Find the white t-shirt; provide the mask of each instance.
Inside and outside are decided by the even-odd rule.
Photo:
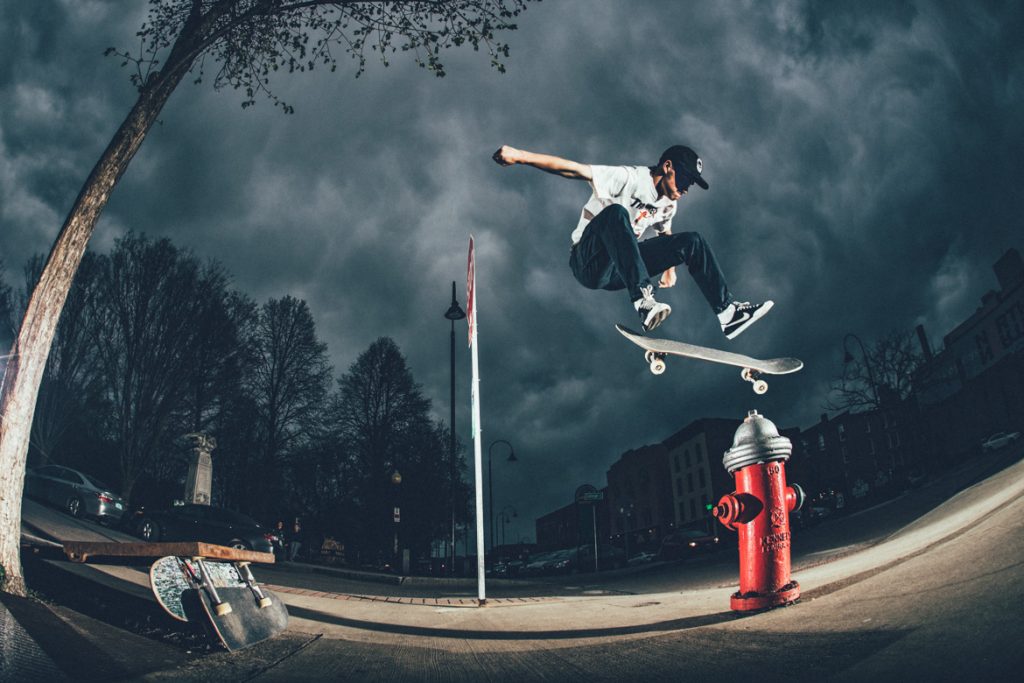
[[[572,234],[572,244],[578,243],[590,221],[611,204],[621,204],[629,214],[634,233],[639,240],[647,239],[670,228],[678,203],[664,196],[659,197],[647,166],[609,166],[591,165],[593,194],[583,208],[580,219]]]

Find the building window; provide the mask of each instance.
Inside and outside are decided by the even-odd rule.
[[[676,495],[681,497],[682,493],[682,481],[681,477],[675,479],[676,487]]]
[[[680,471],[680,460],[679,455],[677,452],[674,457],[674,468],[677,473]]]
[[[690,453],[688,449],[684,451],[684,459],[685,465],[688,469],[691,465],[690,456]]]
[[[705,488],[706,484],[706,478],[704,469],[700,469],[698,472],[699,485],[701,489]]]
[[[681,522],[686,520],[685,507],[684,503],[680,502],[678,505],[678,517],[680,522]]]
[[[1015,305],[1010,308],[1004,313],[996,318],[996,324],[998,335],[1004,349],[1008,349],[1018,340],[1024,335],[1024,306],[1019,300]]]
[[[978,353],[980,363],[984,365],[995,359],[988,336],[985,330],[983,330],[975,336],[976,349]]]
[[[690,499],[689,503],[690,515],[690,519],[695,519],[697,515],[696,510],[696,503],[694,499]]]
[[[687,475],[687,489],[688,493],[692,493],[694,490],[693,473],[689,472]]]
[[[703,454],[701,444],[695,444],[695,450],[696,462],[700,464]]]
[[[841,453],[842,459],[844,463],[848,463],[849,462],[848,451],[847,447],[842,445],[841,449]]]

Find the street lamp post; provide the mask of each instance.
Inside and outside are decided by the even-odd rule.
[[[510,505],[506,505],[499,514],[499,518],[502,520],[501,533],[502,546],[505,546],[506,542],[505,535],[505,527],[511,520],[511,518],[515,518],[518,516],[515,508]]]
[[[510,453],[507,462],[517,462],[513,447],[508,441],[502,440],[496,440],[490,444],[488,451],[488,487],[489,509],[490,545],[492,552],[495,544],[494,531],[493,491],[492,457],[493,447],[501,442],[509,447]]]
[[[844,336],[843,342],[844,356],[844,366],[855,360],[853,356],[846,347],[848,340],[852,338],[859,345],[868,375],[868,377],[876,407],[880,407],[878,389],[874,376],[871,364],[862,341],[858,336],[852,333],[849,333]]]
[[[396,569],[400,566],[401,558],[400,540],[399,536],[400,512],[401,499],[400,492],[400,486],[402,482],[402,476],[396,468],[390,476],[390,481],[394,488],[393,524],[394,528],[394,537],[393,552],[394,560],[393,565]]]
[[[451,322],[450,349],[451,370],[450,374],[451,382],[450,407],[451,412],[450,425],[449,483],[450,487],[450,552],[449,573],[454,573],[456,558],[456,454],[455,431],[455,332],[454,325],[455,321],[464,319],[466,315],[460,306],[456,298],[456,282],[452,281],[452,297],[451,304],[445,314],[445,318]]]

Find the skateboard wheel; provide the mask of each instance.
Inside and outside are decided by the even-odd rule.
[[[233,611],[231,606],[228,602],[223,602],[215,606],[215,611],[218,616],[224,616],[231,613]]]
[[[272,606],[272,600],[268,597],[264,597],[259,600],[259,606],[261,609]]]
[[[757,380],[753,382],[753,389],[756,394],[761,395],[766,393],[768,389],[768,384],[763,380]]]
[[[664,360],[656,358],[650,362],[650,371],[655,375],[660,375],[664,373],[666,369],[666,365]]]

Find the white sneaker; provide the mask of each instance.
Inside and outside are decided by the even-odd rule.
[[[731,340],[747,329],[751,325],[765,315],[773,306],[773,301],[769,300],[759,304],[753,304],[745,302],[733,302],[718,315],[722,330],[726,337]]]
[[[671,312],[671,307],[667,304],[656,301],[653,296],[653,286],[641,287],[642,297],[634,301],[634,305],[639,314],[643,330],[648,331],[652,330],[662,323],[668,316]]]

